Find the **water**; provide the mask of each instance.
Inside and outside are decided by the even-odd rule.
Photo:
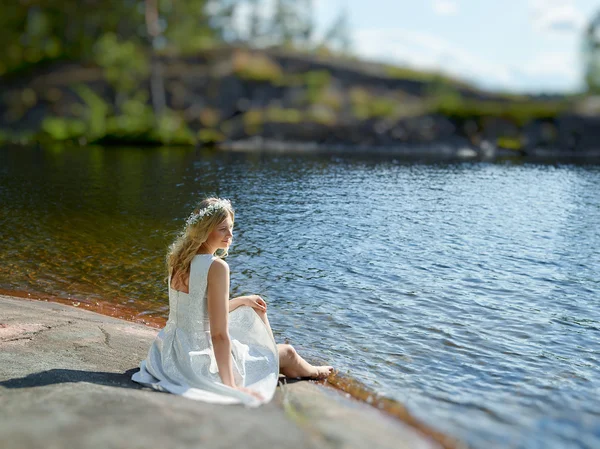
[[[600,448],[600,166],[463,163],[405,163],[397,160],[331,156],[214,153],[180,149],[53,148],[0,148],[0,289],[39,292],[86,301],[100,299],[135,307],[146,315],[167,317],[168,300],[163,279],[165,249],[181,228],[192,206],[207,193],[231,198],[237,213],[230,258],[233,295],[256,293],[266,298],[277,341],[289,341],[309,359],[327,361],[386,397],[400,401],[425,422],[476,447]]]

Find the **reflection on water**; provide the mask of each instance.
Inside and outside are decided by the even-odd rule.
[[[427,422],[478,447],[493,445],[516,447],[600,447],[599,415],[600,281],[600,169],[596,166],[489,164],[409,164],[389,158],[380,160],[334,156],[240,154],[174,149],[56,148],[5,148],[0,150],[0,289],[36,291],[84,301],[104,300],[135,307],[146,315],[167,317],[168,299],[163,279],[165,250],[195,203],[207,193],[231,198],[237,213],[230,258],[233,294],[259,293],[269,302],[271,319],[278,340],[290,339],[307,356],[328,361],[385,396],[398,400]]]

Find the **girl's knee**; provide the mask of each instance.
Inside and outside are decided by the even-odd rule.
[[[291,359],[295,357],[296,356],[296,352],[293,346],[288,344],[284,344],[283,346],[282,344],[282,355],[284,355],[286,357]]]

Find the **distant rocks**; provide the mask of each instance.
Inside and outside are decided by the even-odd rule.
[[[49,67],[25,77],[0,83],[0,141],[19,141],[67,140],[82,143],[215,145],[225,149],[329,150],[390,152],[486,159],[505,156],[596,157],[600,149],[600,102],[592,97],[577,101],[551,97],[514,97],[482,91],[458,82],[434,78],[406,79],[380,65],[354,61],[327,60],[306,55],[236,49],[226,49],[186,58],[165,57],[161,60],[167,111],[158,118],[153,112],[148,79],[144,79],[131,91],[120,91],[100,67],[87,67],[73,62]]]

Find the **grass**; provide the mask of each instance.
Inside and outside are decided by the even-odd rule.
[[[262,82],[269,82],[273,84],[279,83],[283,77],[283,73],[281,67],[274,61],[265,54],[257,53],[252,53],[244,51],[238,51],[234,53],[232,60],[232,69],[234,73],[242,79],[246,80]]]
[[[462,121],[469,119],[479,119],[489,117],[502,118],[511,122],[520,127],[533,120],[542,119],[550,120],[556,118],[559,114],[568,110],[569,104],[562,102],[541,102],[531,101],[511,102],[479,101],[459,99],[438,98],[433,100],[434,104],[432,108],[432,112],[441,114],[450,118]]]
[[[372,94],[367,90],[361,87],[351,88],[349,94],[351,107],[354,116],[361,120],[367,120],[373,118],[391,118],[402,105],[400,101],[390,97],[377,96]]]
[[[512,137],[499,137],[496,142],[497,146],[501,148],[517,151],[523,149],[523,143],[520,138]]]

